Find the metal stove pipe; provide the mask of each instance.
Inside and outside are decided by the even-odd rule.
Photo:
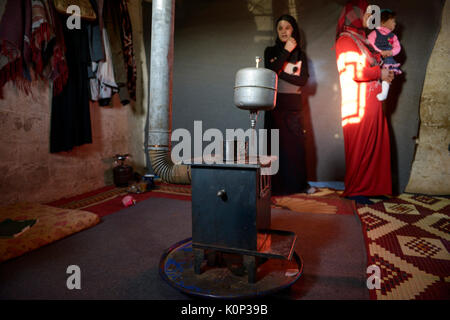
[[[185,184],[190,184],[191,180],[190,173],[190,166],[175,164],[171,161],[170,152],[171,119],[172,111],[172,78],[173,56],[174,15],[175,5],[175,0],[152,0],[152,7],[151,59],[150,81],[149,88],[149,99],[150,103],[148,116],[149,120],[148,145],[148,151],[152,167],[155,173],[168,183]]]

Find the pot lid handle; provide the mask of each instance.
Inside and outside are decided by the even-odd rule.
[[[262,60],[260,56],[256,56],[255,61],[256,59],[256,68],[259,68],[259,64],[261,61]]]

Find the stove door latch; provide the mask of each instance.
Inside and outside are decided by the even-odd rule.
[[[221,198],[223,201],[227,201],[228,198],[227,195],[226,191],[223,189],[219,190],[217,193],[217,197]]]

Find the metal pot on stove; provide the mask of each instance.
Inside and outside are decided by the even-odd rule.
[[[240,69],[236,74],[234,92],[234,102],[237,107],[252,112],[272,110],[276,104],[276,98],[278,78],[277,74],[273,71],[265,68],[259,68],[260,57],[256,57],[256,67],[252,67]]]

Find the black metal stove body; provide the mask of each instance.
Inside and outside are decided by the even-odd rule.
[[[271,192],[270,187],[270,176],[261,175],[261,166],[257,164],[246,164],[230,161],[223,164],[191,164],[192,188],[192,236],[193,246],[203,246],[219,248],[232,248],[256,251],[258,247],[257,239],[259,230],[270,229],[271,218],[270,207]]]
[[[205,250],[212,250],[214,255],[216,251],[237,254],[243,256],[243,263],[248,274],[248,280],[251,284],[256,282],[256,271],[258,264],[258,258],[291,260],[293,255],[297,236],[292,232],[270,229],[271,221],[271,199],[270,176],[261,174],[263,166],[258,160],[251,163],[244,161],[228,161],[222,164],[207,164],[203,162],[199,164],[191,163],[192,189],[192,245],[195,257],[194,269],[197,274],[201,274],[201,263],[207,258],[210,265],[214,263],[215,258],[206,257]],[[265,162],[267,166],[271,162]]]

